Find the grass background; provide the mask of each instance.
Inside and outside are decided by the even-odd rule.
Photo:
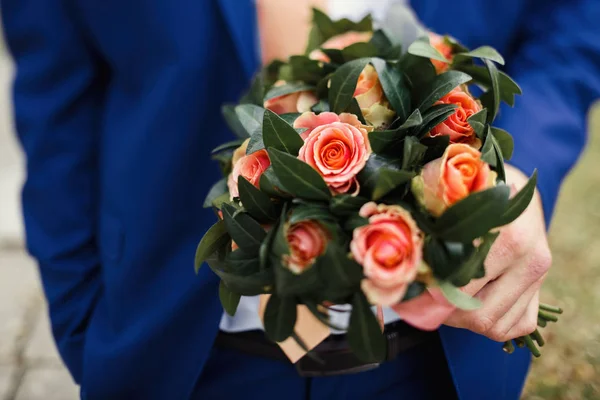
[[[548,342],[543,349],[542,358],[533,361],[523,400],[600,400],[600,267],[600,193],[600,104],[590,114],[590,125],[589,142],[579,162],[564,183],[550,229],[550,242],[554,260],[552,269],[544,285],[541,300],[546,303],[560,305],[566,310],[558,323],[543,329],[543,333]]]

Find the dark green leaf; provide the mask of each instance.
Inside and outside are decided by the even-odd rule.
[[[308,85],[302,82],[295,82],[291,83],[286,83],[282,85],[277,86],[273,86],[267,93],[264,100],[269,100],[278,97],[286,95],[303,91],[313,91],[317,88],[311,85]]]
[[[421,282],[415,281],[409,284],[406,292],[402,300],[402,302],[411,300],[422,294],[426,289],[426,285]]]
[[[255,252],[249,253],[240,248],[228,253],[225,258],[228,266],[227,272],[240,276],[249,276],[258,273],[260,269],[260,264],[259,255]]]
[[[436,76],[429,86],[428,90],[424,90],[419,97],[418,108],[422,113],[434,104],[438,100],[447,94],[456,87],[469,81],[471,77],[465,73],[458,71],[452,71],[452,70]]]
[[[225,223],[230,236],[240,248],[250,253],[258,252],[260,245],[266,234],[260,224],[248,215],[242,212],[236,212],[236,209],[232,206],[224,203],[222,209]]]
[[[347,231],[352,231],[357,228],[368,224],[369,222],[367,218],[362,217],[357,214],[353,214],[353,215],[348,216],[344,224],[344,229]]]
[[[220,248],[229,243],[230,238],[224,221],[220,220],[210,227],[202,238],[197,248],[195,256],[195,271],[198,272],[203,262],[205,262],[207,258],[213,254]]]
[[[487,109],[482,109],[482,110],[468,118],[467,121],[469,124],[475,131],[477,135],[480,139],[484,139],[484,130],[486,125],[487,117]]]
[[[492,229],[501,225],[500,215],[504,213],[508,206],[508,200],[510,189],[505,185],[501,185],[482,191],[476,192],[456,203],[442,214],[436,222],[435,227],[437,237],[445,240],[469,243],[473,240],[482,236]]]
[[[233,316],[235,315],[241,296],[240,294],[235,293],[228,288],[222,280],[219,286],[219,296],[221,304],[223,308],[228,315]]]
[[[238,137],[242,139],[249,137],[249,133],[248,132],[241,123],[237,114],[235,110],[236,105],[227,104],[222,106],[221,110],[225,121],[232,132]]]
[[[379,79],[382,85],[384,92],[392,107],[399,117],[403,122],[408,117],[411,111],[411,94],[406,82],[404,75],[398,68],[382,59],[374,58],[371,61],[377,71]]]
[[[380,199],[391,191],[397,187],[410,181],[415,175],[415,173],[410,171],[389,169],[387,168],[383,168],[379,170],[372,196],[372,199],[376,201]]]
[[[363,293],[360,291],[354,294],[352,304],[352,312],[350,318],[347,335],[350,347],[353,352],[358,358],[364,362],[381,362],[385,359],[387,343],[378,322],[368,302]]]
[[[214,206],[213,201],[218,198],[224,194],[228,193],[227,178],[223,178],[216,182],[211,188],[204,201],[203,206],[204,208],[208,208]]]
[[[407,137],[404,141],[403,157],[402,162],[402,170],[409,170],[417,167],[421,162],[424,157],[427,150],[426,146],[420,143],[418,139],[414,137]]]
[[[299,296],[314,293],[318,293],[323,287],[323,285],[318,272],[314,265],[307,268],[300,273],[296,273],[292,271],[279,260],[279,265],[275,269],[276,287],[277,293],[281,296]],[[277,260],[273,260],[274,265],[277,265]]]
[[[324,254],[317,259],[316,267],[318,268],[321,277],[327,287],[331,287],[347,289],[354,289],[358,290],[361,281],[364,276],[362,266],[357,263],[348,256],[348,252],[333,242],[329,242]],[[350,291],[345,294],[350,294]]]
[[[537,171],[534,172],[527,183],[513,198],[509,200],[508,207],[504,211],[500,219],[499,225],[507,225],[513,221],[525,211],[534,195],[537,181]]]
[[[352,196],[347,194],[338,194],[340,195],[333,196],[330,201],[330,209],[335,215],[344,216],[356,213],[368,200],[364,198],[356,196]]]
[[[375,189],[379,170],[383,168],[394,169],[399,170],[400,168],[399,164],[401,160],[388,158],[374,153],[369,158],[363,170],[359,173],[357,177],[361,186],[361,193],[369,193],[369,198]]]
[[[239,196],[243,206],[253,217],[263,222],[275,220],[278,217],[276,209],[268,194],[262,192],[249,182],[241,175],[238,179]]]
[[[426,241],[423,254],[425,262],[431,267],[434,275],[437,279],[445,280],[455,272],[463,263],[473,246],[470,244],[464,244],[456,242],[451,242],[440,240],[434,237],[429,237]]]
[[[324,74],[322,69],[319,65],[319,61],[310,59],[306,56],[298,55],[290,57],[288,64],[284,65],[280,68],[280,74],[279,78],[287,82],[301,81],[313,85],[320,81]]]
[[[318,304],[314,301],[306,299],[305,301],[303,298],[303,302],[312,314],[322,323],[332,329],[340,331],[344,331],[345,329],[332,323],[329,315],[322,305]]]
[[[244,94],[240,100],[240,104],[251,104],[256,105],[262,107],[264,100],[264,81],[262,73],[257,73],[253,78],[249,90]]]
[[[330,199],[331,195],[329,189],[318,172],[307,164],[293,156],[275,149],[268,150],[274,172],[285,191],[295,196],[310,200],[319,200],[326,201]]]
[[[483,268],[483,264],[491,247],[499,234],[498,232],[489,232],[482,237],[482,241],[478,246],[462,264],[452,273],[448,279],[453,285],[460,287],[467,285],[472,279],[475,279],[479,271]]]
[[[490,130],[489,129],[489,125],[486,125],[486,128],[484,130],[485,134],[483,138],[483,145],[481,149],[481,160],[489,164],[493,167],[496,167],[497,163],[497,159],[496,154],[493,143],[493,138],[491,134],[489,134]]]
[[[293,126],[293,125],[295,121],[301,114],[302,113],[285,113],[278,116],[282,119],[288,124]]]
[[[495,156],[496,156],[496,163],[495,165],[497,174],[498,174],[497,178],[502,181],[506,183],[506,177],[504,163],[504,159],[501,148],[493,135],[489,129],[488,133],[488,137],[491,138]]]
[[[428,147],[424,157],[422,161],[423,164],[434,160],[441,157],[450,143],[450,138],[447,134],[434,137],[427,137],[421,140],[421,143]]]
[[[335,221],[335,217],[331,214],[327,208],[317,206],[301,205],[293,208],[291,214],[289,218],[289,223],[294,224],[302,221],[311,220],[324,222],[331,221]]]
[[[383,30],[379,29],[374,32],[372,37],[369,43],[370,43],[378,50],[378,55],[382,56],[386,54],[393,45]]]
[[[430,44],[428,37],[424,37],[416,40],[409,46],[407,52],[413,55],[430,59],[433,59],[447,63],[451,62],[443,56],[439,51]]]
[[[500,95],[499,80],[499,76],[497,68],[493,62],[486,59],[483,59],[484,62],[488,70],[490,76],[491,86],[490,90],[492,91],[493,101],[490,106],[488,114],[488,123],[492,123],[494,120],[498,112],[500,104]]]
[[[261,134],[262,128],[262,123],[264,111],[264,108],[251,104],[243,104],[235,107],[235,112],[241,124],[245,129],[249,136],[253,136],[257,134]]]
[[[244,142],[244,139],[240,139],[228,142],[227,142],[219,146],[218,146],[211,151],[211,155],[214,154],[218,153],[222,151],[236,149]]]
[[[282,187],[274,173],[271,166],[265,170],[261,176],[259,183],[260,190],[268,195],[272,197],[290,197],[283,191]]]
[[[291,336],[293,332],[297,317],[297,306],[295,300],[292,298],[281,298],[276,294],[272,294],[269,299],[266,306],[263,319],[264,323],[265,333],[272,341],[281,342],[285,340]]]
[[[428,133],[435,127],[446,120],[450,116],[456,112],[457,106],[454,104],[438,104],[429,108],[423,115],[423,121],[421,126],[418,131],[419,131],[418,136],[421,137],[425,136]]]
[[[446,300],[458,308],[464,310],[474,310],[480,307],[482,303],[476,298],[472,297],[467,294],[463,292],[458,288],[449,282],[439,282],[439,287]]]
[[[359,76],[362,71],[369,61],[368,59],[358,59],[347,63],[338,68],[331,78],[331,86],[329,92],[329,103],[334,113],[342,113],[349,105],[353,97]]]
[[[408,54],[403,55],[399,64],[400,71],[404,72],[413,90],[422,90],[427,89],[428,84],[434,80],[437,75],[435,68],[429,59],[416,56],[406,53]]]
[[[497,142],[501,150],[505,160],[510,160],[512,157],[514,146],[513,138],[508,132],[502,129],[494,127],[491,127],[491,131]]]
[[[263,138],[264,146],[268,148],[273,148],[288,153],[297,157],[299,149],[303,146],[304,142],[300,136],[293,127],[276,114],[269,110],[265,110],[263,122]]]
[[[360,122],[365,125],[367,124],[365,120],[361,109],[356,99],[357,98],[352,98],[350,104],[346,109],[345,112],[356,115]]]
[[[457,56],[465,56],[478,58],[490,60],[498,63],[504,66],[504,60],[502,56],[493,48],[489,46],[482,46],[466,53],[458,53]]]
[[[349,45],[341,51],[344,62],[348,62],[360,58],[373,57],[378,54],[378,50],[373,44],[364,42],[360,42]]]
[[[499,70],[498,72],[500,95],[500,99],[512,107],[514,104],[514,96],[517,94],[522,94],[521,88],[505,73]],[[472,76],[473,80],[477,83],[487,88],[491,88],[492,84],[489,73],[486,67],[471,65],[461,65],[456,68]]]
[[[329,103],[325,100],[320,100],[320,101],[311,107],[311,111],[315,112],[316,113],[326,112],[330,111]]]
[[[273,278],[273,270],[262,270],[254,274],[241,276],[218,268],[213,267],[214,261],[211,256],[207,261],[216,275],[220,277],[231,290],[243,296],[256,296],[262,294],[270,293],[272,290],[274,281]]]

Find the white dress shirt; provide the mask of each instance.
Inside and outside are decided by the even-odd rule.
[[[357,21],[361,19],[370,12],[373,16],[375,21],[385,19],[387,9],[393,3],[405,3],[405,0],[327,0],[328,15],[335,20],[343,18],[347,18]],[[220,324],[220,330],[228,332],[237,332],[253,330],[263,330],[263,324],[258,314],[259,296],[248,297],[244,295],[240,300],[235,316],[230,316],[226,313],[223,314]],[[330,312],[330,319],[332,324],[339,327],[348,327],[350,312]],[[400,319],[394,311],[388,308],[384,308],[384,320],[386,324]],[[345,309],[350,310],[350,305],[345,306],[338,306],[338,308],[345,307]]]

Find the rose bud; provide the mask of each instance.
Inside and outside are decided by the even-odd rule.
[[[431,32],[429,34],[429,38],[431,46],[433,47],[447,59],[452,62],[453,54],[453,47],[451,43],[449,43],[445,37]],[[435,68],[438,74],[445,72],[449,69],[449,64],[439,60],[431,59],[431,61]]]
[[[306,220],[292,224],[287,228],[286,237],[289,246],[290,254],[284,256],[284,264],[294,273],[299,274],[311,266],[317,257],[323,254],[330,239],[329,233],[317,221],[311,220]]]
[[[239,197],[238,182],[239,176],[242,176],[256,187],[259,187],[260,178],[264,172],[270,165],[270,160],[267,151],[263,149],[247,155],[245,154],[248,143],[247,139],[239,148],[235,150],[232,159],[233,170],[228,177],[227,183],[229,190],[231,199]]]
[[[395,112],[389,108],[389,103],[385,97],[381,83],[378,78],[378,74],[373,66],[369,64],[363,70],[359,76],[354,95],[361,109],[363,116],[368,123],[378,129],[390,124],[395,114]]]
[[[361,207],[359,215],[369,220],[368,224],[354,229],[350,249],[355,260],[363,266],[365,278],[361,284],[362,290],[372,304],[383,306],[389,306],[400,302],[406,292],[408,286],[415,278],[422,263],[423,236],[408,211],[397,205],[388,205],[369,202]]]
[[[341,193],[348,193],[352,195],[357,195],[359,191],[359,185],[356,176],[364,167],[371,153],[371,147],[367,136],[368,131],[353,114],[343,113],[339,115],[329,112],[325,112],[318,115],[310,112],[302,114],[294,123],[294,128],[309,128],[301,135],[305,141],[304,145],[300,148],[298,158],[317,170],[334,194]]]
[[[481,152],[465,144],[451,144],[446,149],[443,156],[426,164],[419,175],[412,180],[412,191],[419,203],[434,216],[438,217],[450,206],[471,194],[495,186],[497,174],[491,170],[488,164],[481,160]]]
[[[459,86],[443,97],[434,104],[453,104],[458,107],[455,112],[451,115],[443,122],[439,124],[430,131],[429,136],[434,137],[442,135],[446,135],[450,137],[450,143],[465,143],[477,149],[481,148],[481,142],[472,126],[467,122],[468,118],[482,110],[482,107],[478,100],[474,99],[468,92]]]
[[[318,99],[313,91],[300,91],[269,99],[264,102],[264,108],[268,109],[277,114],[294,113],[302,113],[310,110],[312,106],[318,102]],[[281,80],[276,82],[274,86],[283,86],[286,82]]]
[[[364,32],[351,31],[338,35],[332,37],[323,43],[319,48],[326,49],[334,49],[341,50],[353,44],[361,42],[368,42],[372,36],[372,32]],[[329,62],[330,58],[319,49],[315,49],[309,54],[309,58],[323,62]]]

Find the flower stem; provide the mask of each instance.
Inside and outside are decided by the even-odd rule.
[[[539,304],[539,309],[544,311],[558,314],[562,314],[563,312],[563,310],[561,308],[549,305],[542,303]]]
[[[506,353],[511,354],[513,353],[515,349],[512,340],[508,340],[510,341],[506,341],[503,346],[503,349]]]
[[[546,327],[547,325],[547,321],[538,316],[538,326],[542,327]]]
[[[547,321],[557,322],[558,321],[558,317],[556,315],[548,313],[540,309],[537,315]]]
[[[528,347],[531,352],[533,356],[537,358],[541,356],[541,354],[539,350],[535,344],[534,344],[532,339],[530,335],[527,335],[522,337],[525,342],[526,346]]]
[[[538,329],[536,329],[530,336],[535,340],[540,347],[543,347],[545,343],[545,341],[542,336]]]

